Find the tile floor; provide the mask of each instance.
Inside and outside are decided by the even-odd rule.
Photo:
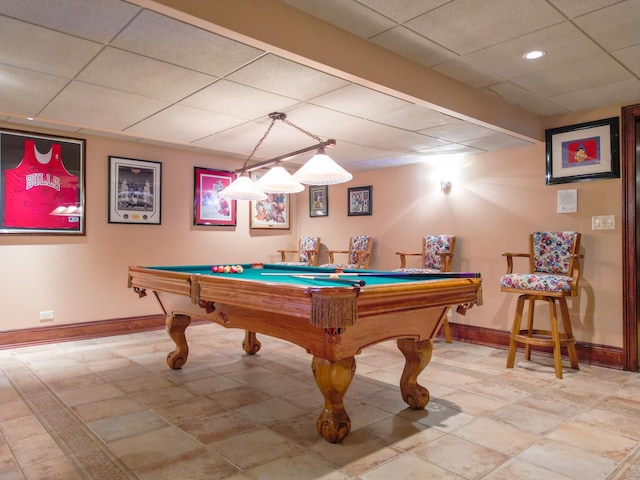
[[[182,370],[169,370],[164,359],[174,345],[164,331],[150,332],[0,351],[0,480],[29,479],[117,479],[338,480],[479,479],[489,480],[538,479],[553,480],[640,479],[640,375],[584,365],[577,372],[565,367],[564,380],[556,380],[550,358],[533,356],[535,361],[525,362],[519,353],[515,369],[505,369],[506,351],[486,347],[436,339],[433,359],[419,380],[432,393],[426,411],[410,411],[400,397],[398,382],[404,359],[392,341],[372,347],[356,357],[357,373],[344,401],[352,422],[351,432],[342,444],[328,444],[317,434],[315,424],[323,403],[310,369],[311,358],[299,347],[261,335],[262,349],[256,356],[246,356],[241,348],[243,333],[204,323],[187,328],[191,358]]]

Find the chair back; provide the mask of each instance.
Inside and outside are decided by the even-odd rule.
[[[426,235],[423,239],[423,264],[424,268],[446,272],[451,271],[451,265],[455,247],[455,235]]]
[[[540,231],[530,234],[530,273],[543,273],[569,276],[573,276],[574,269],[577,268],[581,234],[573,231]]]
[[[299,256],[298,261],[306,263],[310,265],[315,265],[319,253],[320,245],[320,237],[302,236],[299,241],[299,249],[298,247]]]
[[[349,264],[356,265],[360,268],[367,269],[374,241],[374,237],[370,235],[355,235],[350,238],[349,253]]]

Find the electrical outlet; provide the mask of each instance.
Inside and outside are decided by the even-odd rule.
[[[40,314],[40,321],[53,321],[54,319],[54,311],[41,311]]]

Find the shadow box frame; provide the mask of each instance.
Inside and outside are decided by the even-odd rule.
[[[39,235],[63,235],[82,236],[86,235],[86,217],[85,213],[86,191],[86,140],[82,139],[17,130],[0,128],[0,222],[0,234]],[[59,152],[59,164],[51,165],[58,150]],[[28,151],[28,142],[33,142],[33,151]],[[46,163],[41,163],[37,158],[47,159]],[[36,198],[38,204],[28,203]]]
[[[128,158],[116,156],[109,156],[109,190],[108,195],[109,199],[108,224],[128,224],[161,225],[162,169],[162,162]]]
[[[323,217],[328,216],[329,212],[328,201],[329,203],[328,194],[328,185],[311,185],[308,187],[309,191],[309,217]]]
[[[193,225],[198,226],[237,226],[237,200],[223,199],[218,195],[221,190],[227,187],[235,180],[236,176],[234,172],[202,167],[194,167],[194,196]]]
[[[347,189],[347,210],[348,216],[361,216],[372,215],[372,186],[366,186],[362,187],[352,187]]]
[[[545,130],[546,158],[546,185],[620,178],[619,133],[619,117],[613,117],[604,119]]]

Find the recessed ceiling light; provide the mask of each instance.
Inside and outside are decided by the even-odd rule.
[[[539,50],[534,50],[528,52],[523,55],[523,59],[524,58],[528,60],[532,60],[537,59],[543,57],[546,53],[545,51]]]

